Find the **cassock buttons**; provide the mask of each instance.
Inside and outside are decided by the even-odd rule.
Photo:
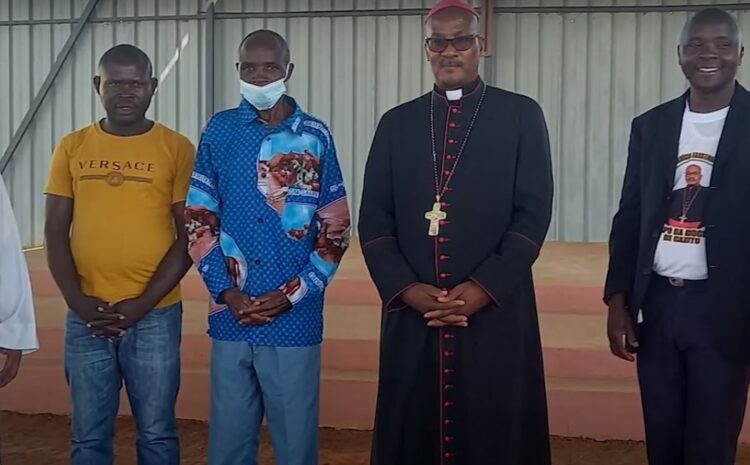
[[[444,173],[445,176],[449,176],[450,175],[450,171],[449,170],[445,170]]]

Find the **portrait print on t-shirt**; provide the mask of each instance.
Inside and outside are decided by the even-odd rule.
[[[700,244],[703,234],[703,213],[709,185],[705,180],[710,180],[714,161],[714,157],[703,153],[695,152],[680,156],[677,166],[675,184],[672,195],[668,221],[665,227],[662,240],[690,244]]]
[[[673,188],[663,230],[658,242],[654,258],[653,271],[662,276],[694,280],[706,279],[708,275],[705,252],[705,238],[704,211],[710,189],[713,166],[729,107],[710,113],[695,113],[686,108],[683,118],[673,182]]]

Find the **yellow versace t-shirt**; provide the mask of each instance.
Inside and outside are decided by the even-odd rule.
[[[165,254],[174,242],[176,236],[171,205],[185,201],[193,166],[195,149],[188,139],[158,123],[142,135],[123,137],[107,133],[96,123],[65,136],[58,144],[52,158],[45,193],[74,199],[74,207],[71,234],[71,250],[84,293],[112,303],[138,296],[143,292]],[[177,286],[156,307],[172,305],[180,300],[180,290]]]

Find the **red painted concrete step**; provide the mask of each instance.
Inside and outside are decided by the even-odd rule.
[[[615,359],[609,354],[604,334],[605,318],[600,297],[607,248],[600,244],[546,244],[534,271],[538,293],[552,434],[589,437],[600,439],[642,439],[642,423],[633,366]],[[366,429],[371,428],[376,394],[380,318],[379,299],[369,279],[358,247],[354,243],[342,264],[337,277],[329,288],[325,313],[325,340],[323,344],[323,371],[321,377],[321,426]],[[69,413],[68,396],[62,370],[62,347],[65,307],[47,269],[42,251],[27,255],[31,270],[42,351],[25,359],[19,379],[0,394],[0,408],[33,413]],[[207,295],[200,279],[192,270],[183,283],[185,302],[182,351],[183,361],[182,386],[177,414],[182,418],[206,419],[208,412],[209,379],[208,362],[210,342],[205,333]],[[127,414],[127,401],[122,402],[122,413]]]
[[[631,379],[611,381],[581,380],[558,378],[549,378],[547,382],[551,434],[568,437],[584,437],[602,440],[613,439],[643,439],[642,417],[640,411],[640,403],[635,380]],[[376,378],[374,373],[324,370],[321,381],[321,426],[348,429],[368,429],[372,427],[376,393]],[[18,380],[4,390],[0,400],[0,410],[10,410],[23,413],[37,413],[70,414],[62,374],[57,366],[32,363],[27,364]],[[183,371],[181,392],[178,404],[178,414],[179,418],[206,420],[208,415],[208,400],[209,390],[208,371],[204,368],[187,366]],[[129,415],[127,401],[123,394],[120,414]],[[744,430],[741,438],[743,442],[750,443],[750,433]]]
[[[606,264],[606,246],[602,244],[546,243],[534,268],[537,295],[540,312],[568,314],[600,314],[605,310],[601,298],[604,272]],[[358,244],[354,240],[343,260],[336,277],[327,290],[327,304],[345,306],[380,306],[380,299],[370,279]],[[59,292],[49,272],[43,249],[27,253],[34,295],[38,297],[59,297]],[[208,297],[204,284],[195,270],[191,269],[182,284],[184,300],[206,302]]]
[[[543,347],[545,370],[548,377],[610,380],[627,379],[635,376],[634,365],[617,359],[610,354],[608,348],[573,348]],[[322,349],[322,368],[347,372],[368,371],[378,371],[379,341],[362,339],[340,339],[332,338],[323,340]],[[42,349],[38,352],[25,359],[52,365],[56,364],[62,370],[62,354],[64,331],[54,327],[53,329],[42,329],[38,332]],[[210,352],[210,338],[201,334],[184,334],[181,349],[182,364],[187,365],[208,367]]]
[[[641,421],[638,408],[634,408],[638,401],[634,379],[604,382],[549,378],[548,383],[548,393],[552,434],[564,436],[581,436],[601,439],[638,437]],[[321,377],[321,426],[357,429],[368,429],[372,427],[377,387],[377,376],[375,372],[334,370],[323,370]],[[26,413],[70,414],[70,408],[63,374],[58,365],[44,360],[30,359],[25,362],[23,372],[16,381],[5,390],[0,398],[0,409]],[[179,418],[206,420],[208,416],[209,372],[205,366],[183,365],[181,388],[177,409]],[[127,400],[123,391],[120,414],[130,415]],[[611,422],[612,418],[617,418],[618,422]]]
[[[564,285],[550,284],[536,284],[536,293],[539,311],[547,313],[572,314],[599,314],[605,311],[601,298],[601,288],[594,286]],[[368,278],[344,278],[335,278],[326,291],[326,303],[344,306],[380,306],[381,302],[374,285]],[[48,270],[36,270],[30,272],[33,292],[36,297],[57,297],[61,296]],[[209,297],[202,280],[198,275],[190,274],[184,278],[181,284],[183,299],[187,301],[207,302]]]

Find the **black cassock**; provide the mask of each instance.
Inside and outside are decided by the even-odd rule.
[[[553,189],[548,134],[541,108],[532,99],[488,86],[479,80],[464,89],[463,98],[452,102],[437,90],[388,111],[380,121],[367,162],[359,231],[366,263],[383,301],[379,387],[371,464],[378,465],[548,465],[550,461],[546,398],[539,330],[531,266],[537,258],[549,226]],[[425,318],[399,300],[403,291],[416,282],[426,283],[442,288],[450,288],[472,279],[489,293],[494,302],[471,317],[468,328],[435,329],[427,327]],[[429,236],[425,213],[431,209],[436,195],[430,132],[430,100],[434,98],[434,120],[437,157],[442,184],[453,166],[483,92],[484,99],[452,179],[442,201],[447,216],[436,237]]]

